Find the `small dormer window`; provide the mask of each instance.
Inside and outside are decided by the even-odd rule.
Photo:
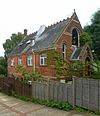
[[[66,44],[63,44],[62,48],[63,52],[63,58],[66,62]]]
[[[79,46],[79,34],[76,28],[75,27],[72,31],[72,45]]]
[[[31,40],[29,40],[25,43],[30,44],[31,42]]]
[[[11,66],[14,66],[14,58],[12,58],[11,61]]]

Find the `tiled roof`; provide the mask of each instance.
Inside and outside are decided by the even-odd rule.
[[[54,42],[56,41],[63,31],[68,23],[69,20],[65,20],[61,22],[60,22],[49,27],[48,27],[40,37],[41,38],[40,41],[39,41],[33,46],[33,50],[42,50],[54,47]]]
[[[19,55],[19,54],[23,53],[24,50],[25,52],[28,51],[24,49],[28,46],[32,46],[30,45],[32,44],[32,40],[33,40],[36,34],[37,33],[32,33],[34,34],[31,34],[25,37],[15,48],[10,54],[11,56],[15,55]],[[30,40],[31,42],[30,43],[26,43]],[[29,48],[30,48],[31,47],[29,47]]]
[[[16,48],[12,51],[10,55],[12,56],[14,55],[18,55],[22,53],[24,53],[30,51],[35,51],[44,50],[50,48],[52,48],[54,46],[54,42],[56,41],[63,31],[68,23],[69,23],[70,19],[69,18],[67,19],[59,22],[59,23],[57,22],[56,24],[46,27],[46,29],[44,31],[39,37],[40,40],[34,43],[36,44],[32,45],[32,40],[35,40],[36,38],[36,36],[37,32],[34,33],[27,36],[26,35],[26,39],[25,37]],[[30,41],[30,42],[27,41],[31,40]]]

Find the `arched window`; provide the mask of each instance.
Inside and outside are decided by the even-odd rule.
[[[66,44],[63,44],[62,48],[63,52],[63,58],[66,62]]]
[[[79,34],[76,28],[75,27],[72,31],[72,45],[79,46],[78,44],[79,44],[78,40],[79,42]]]

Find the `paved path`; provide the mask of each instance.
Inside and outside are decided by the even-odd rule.
[[[68,112],[60,110],[53,108],[47,107],[43,105],[35,104],[30,102],[26,102],[15,98],[10,96],[8,96],[2,93],[0,93],[0,116],[94,116],[90,114],[76,113],[78,112],[74,111]]]

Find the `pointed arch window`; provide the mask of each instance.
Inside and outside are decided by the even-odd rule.
[[[72,45],[79,46],[79,34],[76,28],[75,27],[72,31]]]
[[[66,44],[63,44],[62,48],[63,52],[63,58],[66,62]]]

